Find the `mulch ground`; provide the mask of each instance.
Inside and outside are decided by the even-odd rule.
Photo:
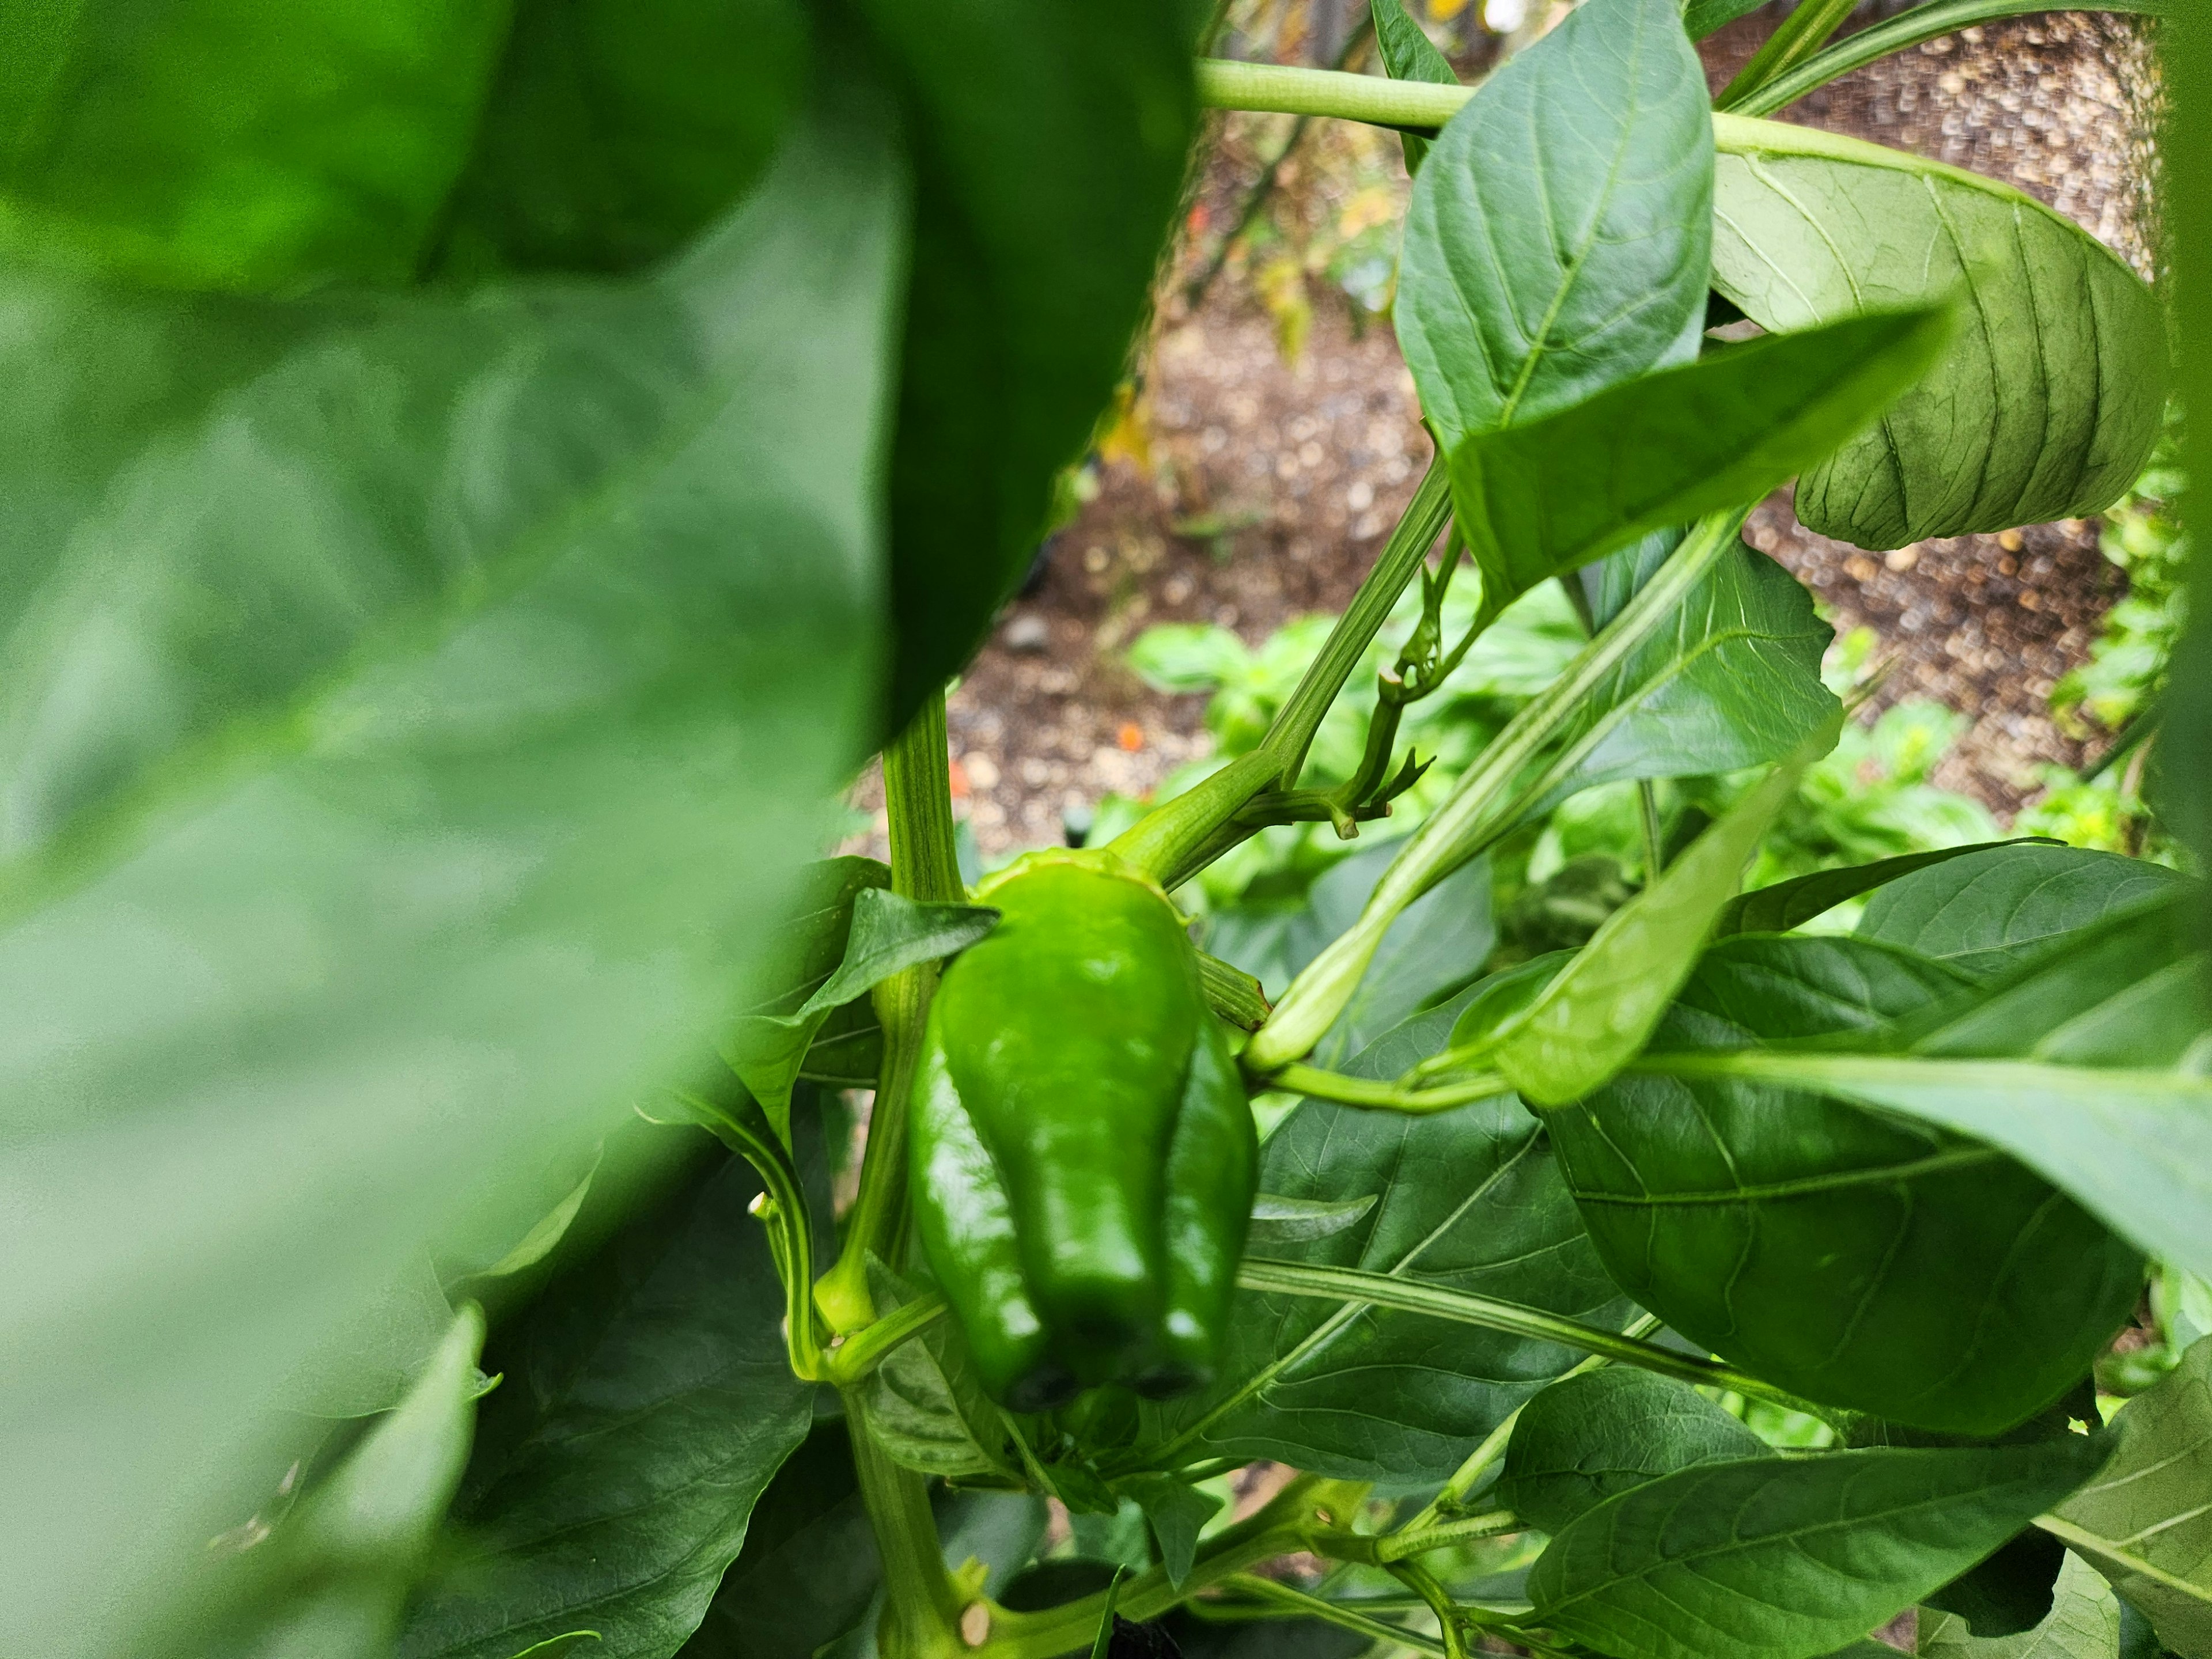
[[[1147,625],[1210,620],[1255,643],[1295,616],[1342,608],[1408,496],[1428,455],[1412,386],[1384,322],[1358,325],[1352,301],[1310,273],[1310,329],[1293,361],[1262,298],[1268,275],[1233,258],[1193,311],[1180,291],[1213,250],[1203,230],[1178,252],[1146,369],[1148,444],[1098,469],[1098,495],[1052,544],[1036,586],[1011,607],[949,705],[956,785],[984,854],[1055,842],[1106,792],[1140,793],[1206,749],[1201,698],[1155,694],[1126,667],[1125,647]],[[2077,521],[1869,555],[1804,532],[1779,496],[1754,515],[1750,538],[1808,584],[1838,629],[1872,626],[1895,666],[1865,717],[1901,697],[1934,697],[1970,716],[1971,729],[1937,779],[2008,814],[2034,790],[2039,764],[2077,765],[2082,748],[2056,726],[2045,706],[2053,682],[2081,658],[2120,581],[2096,550],[2096,525]],[[2145,266],[2149,72],[2147,46],[2129,21],[2058,14],[1963,32],[1865,70],[1809,98],[1787,116],[2009,179]],[[1334,136],[1316,122],[1285,168],[1273,217],[1291,238],[1346,211],[1347,167],[1376,164],[1372,137]],[[1221,122],[1194,223],[1224,224],[1286,133],[1284,118],[1232,116]],[[1747,20],[1706,43],[1709,72],[1722,85],[1771,25]],[[1403,197],[1403,170],[1384,157],[1388,183]],[[880,795],[864,781],[857,803],[874,809]]]

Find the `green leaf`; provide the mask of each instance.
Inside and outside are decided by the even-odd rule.
[[[324,297],[283,304],[101,291],[17,270],[0,277],[8,398],[0,453],[0,973],[16,1038],[5,1050],[0,1343],[20,1361],[1,1441],[0,1552],[11,1564],[10,1639],[42,1654],[148,1650],[144,1625],[253,1498],[239,1472],[288,1432],[273,1415],[285,1376],[475,1212],[531,1216],[560,1195],[538,1176],[583,1154],[748,991],[746,970],[854,763],[871,696],[878,556],[868,508],[899,216],[894,157],[865,125],[807,127],[748,202],[684,258],[634,283],[488,289],[471,298]]]
[[[313,0],[288,9],[280,30],[258,8],[226,0],[143,6],[104,0],[67,0],[38,7],[31,30],[8,24],[9,72],[0,94],[0,246],[19,258],[98,265],[161,285],[269,291],[333,276],[392,283],[410,279],[470,144],[506,31],[507,7],[495,0]]]
[[[672,252],[733,203],[761,170],[805,90],[808,51],[806,14],[790,0],[727,0],[709,7],[660,0],[516,0],[498,77],[485,106],[467,167],[454,190],[435,259],[442,275],[465,277],[497,270],[634,271]]]
[[[1316,1052],[1320,1064],[1331,1064],[1363,1048],[1419,1011],[1451,996],[1478,975],[1496,943],[1489,863],[1474,860],[1413,902],[1386,933],[1370,969]],[[1291,907],[1249,902],[1213,913],[1207,921],[1207,949],[1280,991],[1328,945],[1357,921],[1369,896],[1404,844],[1394,840],[1361,848],[1315,879],[1306,902]]]
[[[892,727],[967,659],[1030,562],[1045,526],[1055,474],[1076,457],[1109,398],[1146,304],[1160,248],[1177,210],[1196,112],[1186,8],[1176,0],[1129,0],[1112,5],[1037,5],[1031,0],[952,0],[923,8],[899,0],[860,0],[857,6],[900,95],[915,164],[916,214],[896,444],[890,457],[892,595],[896,634],[889,697]]]
[[[1119,1482],[1119,1490],[1137,1501],[1153,1532],[1170,1585],[1179,1589],[1191,1570],[1200,1531],[1221,1510],[1223,1500],[1165,1475],[1137,1475]]]
[[[1686,33],[1693,40],[1703,40],[1731,22],[1759,9],[1765,0],[1688,0],[1683,9],[1683,21]]]
[[[1684,1077],[1735,1078],[1820,1093],[1923,1120],[2002,1148],[2061,1188],[2146,1251],[2200,1273],[2212,1267],[2212,1079],[2196,1069],[2205,1049],[2208,957],[2185,937],[2196,896],[2187,891],[2054,941],[2045,957],[1883,1032],[1819,1052],[1771,1050],[1650,1059],[1646,1068]]]
[[[2045,950],[2057,938],[2176,890],[2185,878],[2162,866],[2110,854],[2031,842],[1962,851],[1963,855],[1887,884],[1870,900],[1857,930],[1859,936],[1894,945],[1978,978],[2012,968]]]
[[[1499,1033],[1488,1060],[1534,1106],[1556,1106],[1580,1097],[1604,1084],[1641,1048],[1693,966],[1715,918],[1740,888],[1744,871],[1770,823],[1792,796],[1805,769],[1834,744],[1832,726],[1779,767],[1686,849],[1656,880],[1607,917],[1587,945]]]
[[[1800,479],[1796,510],[1808,529],[1876,548],[2086,514],[2105,507],[2131,483],[2155,442],[2163,413],[2166,347],[2157,301],[2124,262],[2069,220],[2010,186],[1899,151],[1799,126],[1718,115],[1712,285],[1767,330],[1796,330],[1867,312],[1957,301],[1967,321],[1937,367],[1870,429]]]
[[[1820,678],[1819,665],[1833,632],[1818,616],[1810,594],[1774,561],[1739,542],[1724,550],[1716,566],[1562,714],[1558,747],[1542,771],[1518,792],[1512,808],[1513,820],[1526,823],[1575,793],[1607,782],[1725,773],[1783,760],[1838,714],[1840,705]]]
[[[1766,1450],[1760,1439],[1734,1416],[1686,1383],[1633,1368],[1616,1366],[1564,1378],[1532,1398],[1516,1424],[1496,1492],[1498,1501],[1538,1529],[1554,1534],[1600,1502],[1663,1475],[1702,1463],[1760,1457]]]
[[[2050,1612],[2032,1631],[2000,1638],[1977,1638],[1960,1617],[1923,1607],[1920,1614],[1917,1648],[1923,1659],[2120,1659],[2121,1606],[2110,1588],[2087,1563],[2069,1553],[2061,1567]]]
[[[2194,1343],[2174,1371],[2125,1407],[2117,1420],[2121,1449],[2108,1469],[2057,1510],[2061,1537],[2087,1555],[2126,1600],[2148,1615],[2163,1643],[2185,1659],[2203,1659],[2212,1651],[2212,1338]]]
[[[1332,1304],[1316,1297],[1241,1292],[1216,1386],[1193,1398],[1146,1409],[1153,1441],[1131,1455],[1153,1461],[1164,1439],[1182,1462],[1199,1456],[1273,1458],[1340,1479],[1437,1482],[1445,1478],[1514,1407],[1583,1358],[1577,1350],[1397,1311]],[[1260,1187],[1285,1197],[1330,1202],[1374,1194],[1375,1207],[1342,1232],[1273,1250],[1284,1260],[1367,1269],[1497,1297],[1619,1329],[1626,1307],[1599,1271],[1538,1128],[1509,1097],[1423,1118],[1303,1103],[1266,1142]],[[1342,1067],[1355,1076],[1392,1079],[1443,1046],[1458,1012],[1457,1000],[1410,1019]]]
[[[1494,72],[1437,137],[1416,180],[1407,215],[1395,318],[1401,345],[1443,453],[1454,453],[1468,435],[1553,414],[1652,367],[1693,360],[1703,325],[1710,244],[1712,137],[1705,79],[1671,0],[1593,0]]]
[[[209,1655],[249,1654],[265,1659],[386,1659],[407,1600],[438,1536],[439,1525],[467,1460],[476,1412],[477,1368],[484,1333],[482,1311],[471,1304],[453,1317],[414,1383],[396,1407],[373,1426],[335,1471],[245,1553],[222,1565],[245,1576],[253,1587],[207,1638]]]
[[[791,1090],[810,1063],[816,1041],[836,1010],[910,966],[952,954],[981,939],[995,923],[1000,913],[988,908],[913,901],[884,889],[875,878],[883,867],[872,860],[844,859],[829,861],[821,872],[828,890],[805,915],[805,931],[776,948],[790,951],[788,990],[731,1021],[721,1038],[722,1054],[761,1105],[781,1139],[789,1145]],[[805,997],[788,1012],[763,1012],[763,1008],[787,1006],[803,992]]]
[[[1262,1193],[1255,1197],[1247,1245],[1301,1243],[1340,1232],[1356,1223],[1376,1206],[1376,1194],[1340,1200],[1303,1200]]]
[[[747,1659],[811,1659],[817,1650],[860,1623],[878,1592],[882,1565],[859,1488],[845,1422],[831,1419],[817,1423],[755,1504],[744,1547],[721,1580],[703,1620],[679,1652],[688,1659],[717,1659],[734,1654]]]
[[[866,1419],[877,1443],[893,1461],[926,1474],[950,1479],[977,1475],[1019,1476],[1024,1473],[1003,1415],[982,1390],[952,1322],[941,1319],[897,1346],[861,1383],[867,1404]],[[871,1257],[869,1279],[872,1297],[881,1316],[912,1300],[920,1291]]]
[[[873,1533],[861,1500],[843,1419],[823,1419],[757,1503],[744,1548],[724,1577],[702,1624],[679,1651],[682,1659],[847,1659],[872,1655],[876,1614],[881,1604],[881,1570]],[[1044,1499],[1033,1495],[983,1492],[953,1492],[939,1489],[932,1503],[946,1565],[957,1571],[971,1561],[984,1567],[983,1592],[996,1596],[1043,1541],[1047,1520]]]
[[[1498,610],[1529,588],[1654,532],[1760,496],[1823,459],[1865,427],[1929,368],[1954,331],[1946,312],[1876,314],[1804,333],[1771,337],[1608,387],[1559,413],[1471,434],[1450,453],[1455,520],[1483,577],[1485,609]]]
[[[427,1255],[415,1255],[382,1296],[360,1310],[337,1338],[292,1377],[287,1402],[292,1409],[325,1418],[363,1417],[391,1409],[404,1398],[423,1366],[441,1350],[453,1326],[454,1311]]]
[[[1963,857],[2014,844],[2057,844],[2053,842],[1984,842],[1905,854],[1847,868],[1820,871],[1739,896],[1724,907],[1715,924],[1713,938],[1719,939],[1743,933],[1788,933],[1851,899],[1894,883],[1915,872]]]
[[[808,1431],[811,1389],[790,1374],[780,1329],[784,1298],[761,1226],[748,1212],[759,1184],[743,1160],[716,1155],[659,1209],[641,1218],[587,1266],[551,1286],[497,1353],[511,1382],[491,1399],[453,1516],[471,1541],[414,1612],[399,1651],[410,1659],[441,1656],[501,1659],[531,1642],[586,1626],[601,1632],[606,1659],[672,1654],[697,1626],[724,1571],[742,1547],[753,1502]]]
[[[1553,1540],[1529,1577],[1538,1622],[1605,1653],[1636,1659],[1814,1659],[1864,1634],[1970,1565],[2096,1472],[2112,1451],[2105,1440],[2074,1436],[2018,1447],[1844,1451],[1802,1459],[1773,1458],[1694,1467],[1640,1486],[1583,1514]]]
[[[1459,85],[1457,74],[1421,27],[1407,13],[1400,0],[1370,0],[1370,13],[1379,55],[1389,78],[1449,85]],[[1401,135],[1408,175],[1418,173],[1428,149],[1428,140],[1409,132]]]
[[[1741,1055],[1802,1054],[1814,1042],[1865,1041],[1961,988],[1955,973],[1873,941],[1813,936],[1743,935],[1711,948],[1640,1061],[1602,1091],[1547,1115],[1555,1148],[1600,1253],[1622,1288],[1682,1334],[1791,1392],[1929,1428],[1987,1435],[2028,1417],[2079,1380],[2139,1296],[2141,1259],[2090,1216],[1998,1152],[1909,1120],[1865,1112],[1776,1080],[1765,1087],[1729,1071]],[[1758,1042],[1798,1043],[1796,1050],[1747,1048]]]

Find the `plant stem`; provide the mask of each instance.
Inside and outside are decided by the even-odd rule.
[[[872,1000],[883,1031],[883,1056],[856,1198],[838,1261],[815,1288],[815,1302],[833,1330],[848,1334],[870,1323],[876,1316],[867,1282],[868,1255],[895,1262],[907,1221],[907,1102],[940,963],[932,962],[905,969],[876,988]],[[893,890],[903,897],[928,902],[956,902],[966,896],[958,870],[951,803],[944,696],[934,691],[883,754]]]
[[[1717,1361],[1688,1354],[1534,1309],[1416,1279],[1361,1270],[1248,1258],[1238,1267],[1239,1286],[1264,1292],[1306,1296],[1342,1303],[1395,1309],[1566,1346],[1699,1385],[1707,1385],[1754,1396],[1832,1421],[1838,1416],[1834,1409],[1814,1405]]]
[[[866,1400],[860,1389],[841,1389],[860,1493],[874,1533],[882,1564],[886,1601],[878,1631],[878,1647],[884,1659],[945,1659],[968,1651],[957,1630],[962,1609],[957,1589],[945,1568],[923,1476],[892,1462],[880,1449],[867,1425]]]
[[[1639,812],[1646,856],[1645,884],[1656,881],[1664,872],[1664,841],[1654,782],[1649,779],[1638,779],[1638,783]]]
[[[1258,746],[1185,793],[1157,807],[1112,843],[1109,849],[1171,890],[1250,833],[1231,823],[1239,811],[1264,789],[1293,787],[1319,726],[1450,516],[1448,469],[1433,460],[1387,544]]]
[[[1384,1565],[1462,1541],[1492,1537],[1522,1529],[1524,1525],[1510,1510],[1499,1510],[1443,1522],[1419,1530],[1395,1532],[1376,1540],[1376,1554],[1378,1562]]]
[[[1393,1563],[1388,1570],[1425,1602],[1438,1620],[1446,1659],[1466,1659],[1465,1638],[1462,1631],[1459,1609],[1442,1584],[1426,1571],[1410,1561]]]
[[[830,1353],[825,1366],[827,1379],[841,1386],[850,1386],[861,1381],[905,1341],[948,1313],[948,1305],[941,1296],[932,1293],[916,1298],[860,1329]]]
[[[1304,1548],[1315,1528],[1304,1509],[1317,1477],[1302,1474],[1252,1516],[1224,1530],[1201,1549],[1180,1588],[1170,1585],[1164,1568],[1156,1567],[1124,1581],[1115,1606],[1122,1615],[1137,1623],[1155,1618],[1207,1586],[1267,1559]],[[974,1653],[980,1659],[1051,1659],[1081,1650],[1091,1640],[1105,1606],[1103,1592],[1040,1613],[1013,1613],[994,1608],[990,1636]]]
[[[1449,1109],[1510,1092],[1510,1085],[1498,1074],[1480,1075],[1436,1088],[1409,1090],[1394,1083],[1361,1079],[1293,1062],[1273,1074],[1270,1083],[1278,1089],[1349,1107],[1419,1115]]]
[[[1407,906],[1475,855],[1514,821],[1513,801],[1532,799],[1566,775],[1580,757],[1571,750],[1509,799],[1507,793],[1611,674],[1634,653],[1733,546],[1747,509],[1733,509],[1700,520],[1674,553],[1605,630],[1580,652],[1566,672],[1520,711],[1411,837],[1371,894],[1358,922],[1320,953],[1297,976],[1242,1058],[1248,1075],[1265,1079],[1311,1050],[1346,1006],[1389,927]]]
[[[1806,0],[1780,24],[1715,100],[1717,108],[1735,110],[1772,80],[1816,53],[1858,3],[1859,0]]]
[[[1212,107],[1354,119],[1419,133],[1432,132],[1451,118],[1473,94],[1474,88],[1338,71],[1204,58],[1195,65],[1200,104]]]
[[[1241,1572],[1224,1580],[1224,1586],[1258,1601],[1275,1603],[1283,1611],[1277,1616],[1310,1616],[1385,1643],[1442,1659],[1447,1650],[1442,1643],[1278,1581]]]
[[[1769,116],[1827,82],[1877,59],[1977,23],[2052,10],[2051,0],[1931,0],[1846,37],[1778,75],[1742,96],[1732,98],[1724,93],[1717,107],[1747,116]],[[2101,10],[2155,14],[2162,0],[2100,0]]]

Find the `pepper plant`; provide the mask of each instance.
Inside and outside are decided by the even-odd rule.
[[[1832,44],[1848,3],[1805,0],[1716,101],[1692,47],[1738,0],[1589,0],[1478,88],[1462,88],[1394,0],[1375,0],[1387,78],[1188,61],[1190,21],[1167,6],[303,6],[282,36],[213,1],[87,4],[12,30],[0,225],[11,365],[7,810],[9,1115],[4,1532],[13,1643],[42,1654],[1051,1656],[1236,1650],[1794,1659],[1853,1653],[1913,1607],[1926,1652],[2212,1655],[2212,1016],[2198,883],[2162,866],[2025,841],[1917,854],[1739,890],[1762,836],[1841,726],[1808,595],[1740,536],[1749,506],[1792,477],[1807,524],[1872,547],[2100,510],[2138,474],[2167,393],[2161,304],[2114,255],[2029,198],[1969,173],[1765,118],[1857,64],[2023,3],[1938,0]],[[1194,88],[1207,102],[1395,126],[1414,169],[1395,318],[1436,457],[1359,592],[1256,745],[1097,848],[1032,854],[969,890],[954,855],[941,686],[987,626],[1139,314],[1191,137]],[[1261,828],[1301,822],[1372,837],[1422,770],[1401,728],[1516,599],[1560,582],[1581,621],[1576,651],[1436,800],[1278,999],[1191,943],[1176,890]],[[1583,789],[1724,773],[1753,781],[1582,944],[1486,974],[1467,919],[1487,849]],[[1324,788],[1301,781],[1320,724],[1408,589],[1422,618],[1379,681],[1358,768]],[[891,860],[802,861],[836,787],[881,734]],[[2162,1370],[2108,1427],[2094,1376],[2156,1265]],[[2206,758],[2187,659],[2159,760],[2185,830]],[[2181,225],[2201,227],[2205,147],[2177,167]],[[1260,1461],[1285,1482],[1240,1514],[1225,1488]],[[874,1091],[856,1169],[838,1090]],[[1296,1099],[1261,1142],[1249,1101]],[[1863,898],[1849,936],[1801,930]]]

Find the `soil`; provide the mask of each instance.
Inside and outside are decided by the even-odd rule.
[[[1218,121],[1212,158],[1163,291],[1139,412],[1095,470],[1097,495],[1048,547],[1032,589],[1011,606],[949,703],[955,787],[984,856],[1060,840],[1108,791],[1139,794],[1206,748],[1201,696],[1162,696],[1139,682],[1121,654],[1143,628],[1166,621],[1212,621],[1254,644],[1295,616],[1341,609],[1394,522],[1429,455],[1413,386],[1389,331],[1317,270],[1288,266],[1312,313],[1296,356],[1298,304],[1283,304],[1284,262],[1233,255],[1194,310],[1182,291],[1214,254],[1218,235],[1291,126],[1286,118],[1236,116]],[[2096,549],[2097,526],[2077,520],[1870,555],[1803,531],[1779,495],[1755,514],[1748,536],[1808,584],[1838,629],[1872,626],[1894,668],[1863,717],[1903,697],[1935,697],[1970,716],[1972,727],[1936,777],[2008,816],[2039,786],[2038,768],[2079,764],[2082,746],[2055,726],[2046,707],[2052,684],[2086,652],[2121,582]],[[1785,117],[1912,150],[2017,183],[2145,267],[2152,77],[2146,41],[2129,21],[2057,14],[1962,32],[1865,69],[1808,99]],[[1389,136],[1314,122],[1281,172],[1267,240],[1295,249],[1406,185]],[[1705,43],[1710,76],[1717,88],[1773,26],[1756,15]],[[864,781],[855,804],[878,810],[880,790]]]

